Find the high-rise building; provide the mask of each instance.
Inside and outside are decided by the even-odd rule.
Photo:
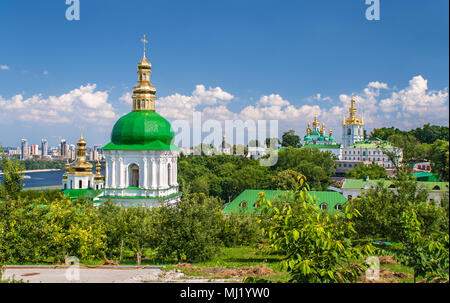
[[[68,145],[65,139],[62,139],[60,142],[60,157],[63,159],[67,159],[68,157]]]
[[[74,144],[70,144],[68,155],[69,160],[74,161],[76,158],[76,149]]]
[[[23,160],[27,160],[29,156],[28,147],[28,141],[26,139],[22,139],[21,148],[21,154],[20,159]]]
[[[39,154],[39,145],[37,144],[32,144],[31,147],[31,155],[34,156],[38,156]]]
[[[48,154],[48,143],[46,139],[42,139],[41,144],[41,156],[42,158],[46,158]]]

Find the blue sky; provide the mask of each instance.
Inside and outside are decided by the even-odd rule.
[[[339,124],[347,110],[349,96],[354,93],[367,122],[366,129],[393,125],[404,129],[419,126],[424,122],[448,125],[448,113],[436,115],[432,112],[448,111],[449,55],[449,4],[447,0],[419,1],[400,0],[396,1],[381,0],[381,21],[370,21],[365,18],[366,0],[266,1],[205,0],[173,1],[120,1],[80,0],[80,21],[68,21],[65,17],[67,7],[64,0],[3,0],[0,4],[0,141],[7,146],[17,146],[23,137],[36,144],[44,137],[54,146],[59,135],[74,143],[79,135],[79,127],[84,126],[89,145],[107,143],[112,126],[117,118],[131,110],[126,97],[136,82],[136,65],[142,55],[141,36],[146,33],[150,41],[148,58],[152,63],[152,83],[157,89],[157,110],[170,120],[182,117],[184,103],[190,103],[189,110],[202,111],[205,118],[253,118],[270,119],[279,118],[280,132],[293,127],[300,135],[315,114],[339,136],[341,130]],[[58,105],[72,108],[58,110]]]

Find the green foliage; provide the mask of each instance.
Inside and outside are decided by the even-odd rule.
[[[232,214],[231,215],[224,217],[222,221],[222,226],[221,230],[219,234],[219,238],[223,244],[227,247],[245,246],[258,244],[262,237],[261,231],[257,221],[256,217],[250,215]]]
[[[283,190],[293,190],[297,189],[299,185],[298,182],[299,178],[303,175],[293,170],[288,169],[280,172],[274,177],[272,178],[272,182],[276,188],[276,189]]]
[[[77,201],[73,202],[65,197],[59,199],[55,199],[46,205],[39,204],[39,200],[11,200],[8,204],[0,202],[0,254],[5,262],[15,263],[34,262],[46,262],[51,259],[55,262],[63,262],[67,256],[75,256],[81,259],[97,258],[103,254],[105,236],[96,211],[91,204],[81,203]]]
[[[448,234],[443,237],[442,242],[434,240],[423,233],[420,222],[414,209],[402,212],[401,220],[402,226],[403,242],[405,250],[396,252],[396,259],[402,264],[414,268],[414,283],[418,276],[423,277],[428,281],[437,279],[439,281],[443,280],[448,282],[449,276],[449,236]]]
[[[271,169],[278,171],[290,169],[300,173],[306,177],[310,186],[316,190],[325,190],[330,184],[332,175],[335,171],[335,165],[334,156],[328,152],[321,152],[317,149],[302,149],[288,148],[278,152],[278,163]]]
[[[282,263],[291,275],[291,282],[328,283],[355,282],[361,274],[368,267],[361,260],[375,251],[371,245],[355,245],[351,240],[350,236],[356,233],[353,227],[352,218],[358,215],[358,211],[347,212],[345,219],[335,216],[330,216],[318,212],[318,208],[314,207],[308,200],[308,186],[303,186],[302,190],[289,193],[278,203],[273,203],[262,196],[260,202],[263,208],[263,216],[259,221],[263,228],[263,232],[268,238],[269,243],[275,252],[282,253],[287,256]]]
[[[413,208],[417,210],[417,214],[422,226],[422,232],[427,235],[448,233],[448,215],[443,208],[428,202],[428,191],[422,188],[415,181],[399,180],[392,183],[392,188],[388,188],[380,183],[373,188],[368,189],[358,198],[353,199],[350,203],[350,207],[359,211],[362,216],[354,219],[356,232],[362,237],[370,237],[374,239],[386,239],[390,241],[401,241],[403,227],[401,214]]]
[[[385,128],[374,129],[370,134],[369,139],[376,138],[374,137],[384,140],[388,140],[391,136],[396,135],[410,135],[417,139],[421,143],[433,144],[437,140],[442,140],[449,141],[449,130],[448,126],[438,126],[434,125],[430,126],[430,124],[425,124],[422,128],[418,128],[408,131],[402,131],[397,128],[392,127],[388,128],[384,127]]]
[[[0,145],[0,153],[1,161],[0,161],[3,171],[3,181],[0,185],[0,199],[10,200],[11,199],[16,199],[20,192],[23,186],[22,181],[23,176],[20,172],[24,169],[23,168],[17,159],[11,159],[7,158],[4,152],[2,147]]]
[[[432,165],[433,171],[438,173],[442,181],[449,181],[449,141],[438,140],[433,143],[431,147],[430,158]]]
[[[288,131],[283,133],[282,136],[282,140],[281,145],[284,147],[292,147],[297,148],[302,146],[300,142],[300,137],[297,135],[296,135],[294,130],[290,130]]]
[[[203,194],[184,194],[181,201],[177,203],[177,207],[165,205],[157,209],[157,215],[155,227],[155,231],[157,242],[157,255],[160,259],[191,262],[207,260],[217,254],[220,241],[219,237],[221,221],[223,216],[220,203],[217,199],[208,197]]]
[[[385,168],[374,163],[367,165],[363,163],[360,163],[352,169],[346,172],[346,177],[351,178],[360,179],[364,179],[368,177],[370,179],[378,179],[385,178],[387,177],[386,170]]]

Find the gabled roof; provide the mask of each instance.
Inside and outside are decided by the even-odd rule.
[[[224,214],[230,214],[234,213],[237,214],[241,213],[248,214],[257,214],[260,212],[255,205],[259,197],[259,193],[264,193],[266,199],[272,201],[283,196],[288,191],[282,190],[262,190],[246,189],[231,202],[225,206],[223,210]],[[341,212],[336,209],[337,204],[344,204],[348,201],[341,193],[330,191],[308,191],[314,201],[314,205],[318,206],[323,203],[327,204],[327,212],[331,214]]]

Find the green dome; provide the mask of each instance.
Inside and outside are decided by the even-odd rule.
[[[304,137],[304,141],[312,141],[312,138],[308,135]]]
[[[318,141],[326,141],[326,137],[322,135],[318,138]]]
[[[111,135],[111,143],[107,144],[103,149],[128,149],[137,150],[141,149],[156,150],[165,150],[178,149],[176,146],[172,145],[175,135],[169,122],[155,111],[133,111],[122,117],[115,123]]]
[[[331,141],[335,142],[336,141],[334,137],[330,136],[329,139],[329,141]]]

